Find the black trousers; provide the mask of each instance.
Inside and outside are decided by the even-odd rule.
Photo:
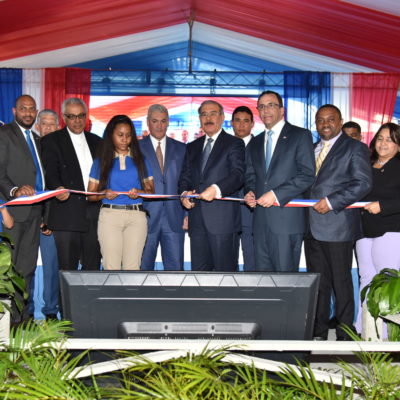
[[[352,328],[354,319],[354,296],[352,278],[351,272],[352,266],[353,241],[337,242],[331,242],[319,241],[313,238],[307,238],[305,241],[305,253],[307,268],[308,272],[315,272],[320,273],[320,282],[314,332],[314,336],[326,337],[329,329],[330,303],[332,292],[335,296],[335,315],[340,324],[344,324]],[[337,332],[337,337],[347,337],[338,325]]]
[[[30,295],[27,302],[17,293],[16,295],[24,305],[24,307],[21,313],[16,309],[14,303],[12,317],[14,322],[18,322],[22,318],[28,317],[30,314],[30,303],[33,301],[32,297],[32,293],[30,290],[32,279],[36,270],[39,244],[40,238],[40,226],[42,215],[42,205],[33,205],[28,216],[24,222],[15,222],[12,229],[8,229],[4,228],[4,231],[10,235],[14,243],[13,256],[13,261],[17,271],[23,276],[26,283],[26,289]]]
[[[54,236],[56,244],[60,270],[76,270],[80,261],[83,270],[100,270],[101,256],[100,247],[97,234],[98,216],[98,210],[88,206],[88,228],[86,232],[66,231],[54,230]]]
[[[191,250],[191,269],[194,271],[238,271],[238,257],[239,237],[238,233],[216,234],[212,234],[206,230],[203,222],[202,224],[191,229],[190,236],[191,242],[190,246]]]

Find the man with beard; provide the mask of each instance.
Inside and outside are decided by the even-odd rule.
[[[199,200],[194,203],[187,198],[182,198],[182,203],[189,211],[189,233],[191,241],[191,248],[192,270],[214,271],[233,271],[237,269],[238,255],[238,234],[241,229],[239,203],[234,201],[218,201],[217,199],[225,196],[238,197],[238,192],[243,184],[245,146],[243,140],[230,135],[223,130],[224,114],[222,106],[218,102],[211,100],[205,100],[198,109],[201,127],[205,135],[187,145],[187,150],[179,181],[179,193],[190,195],[199,192]]]
[[[44,178],[40,158],[40,139],[31,129],[36,119],[37,111],[35,99],[28,95],[22,95],[16,99],[15,107],[13,109],[14,121],[9,124],[0,127],[0,189],[2,200],[7,201],[19,196],[30,196],[44,189]],[[41,204],[10,207],[10,212],[14,218],[15,223],[12,229],[3,228],[12,238],[14,242],[13,260],[17,270],[24,278],[28,289],[36,267],[39,243],[42,208]],[[32,317],[26,304],[21,316],[13,313],[15,323]]]

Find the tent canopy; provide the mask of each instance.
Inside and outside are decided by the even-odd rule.
[[[76,65],[92,68],[188,70],[191,58],[193,70],[231,70],[244,71],[313,70],[339,72],[400,72],[400,4],[398,0],[352,0],[348,1],[328,0],[317,0],[306,2],[302,0],[272,0],[265,2],[257,0],[146,0],[97,0],[58,2],[51,0],[2,0],[0,4],[1,25],[0,67],[38,68]],[[189,26],[192,21],[193,25],[191,40]],[[188,54],[192,42],[192,57]]]

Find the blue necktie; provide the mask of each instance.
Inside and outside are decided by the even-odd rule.
[[[35,191],[42,191],[43,189],[43,184],[40,166],[36,153],[35,148],[30,136],[30,131],[25,129],[25,133],[28,146],[32,155],[33,160],[36,168],[36,176],[35,187]]]
[[[270,129],[267,133],[268,137],[266,145],[266,152],[265,156],[266,164],[266,170],[267,172],[271,161],[272,155],[272,137],[273,131],[271,130]]]
[[[202,162],[201,171],[203,172],[204,169],[206,165],[208,159],[211,152],[211,144],[213,140],[212,138],[208,138],[207,141],[207,143],[204,149],[202,156]]]

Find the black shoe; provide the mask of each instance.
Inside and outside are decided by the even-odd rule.
[[[46,317],[46,321],[55,320],[59,321],[58,320],[57,314],[48,314],[44,317]]]
[[[313,341],[325,341],[327,340],[327,336],[315,336],[314,338],[313,336]]]

